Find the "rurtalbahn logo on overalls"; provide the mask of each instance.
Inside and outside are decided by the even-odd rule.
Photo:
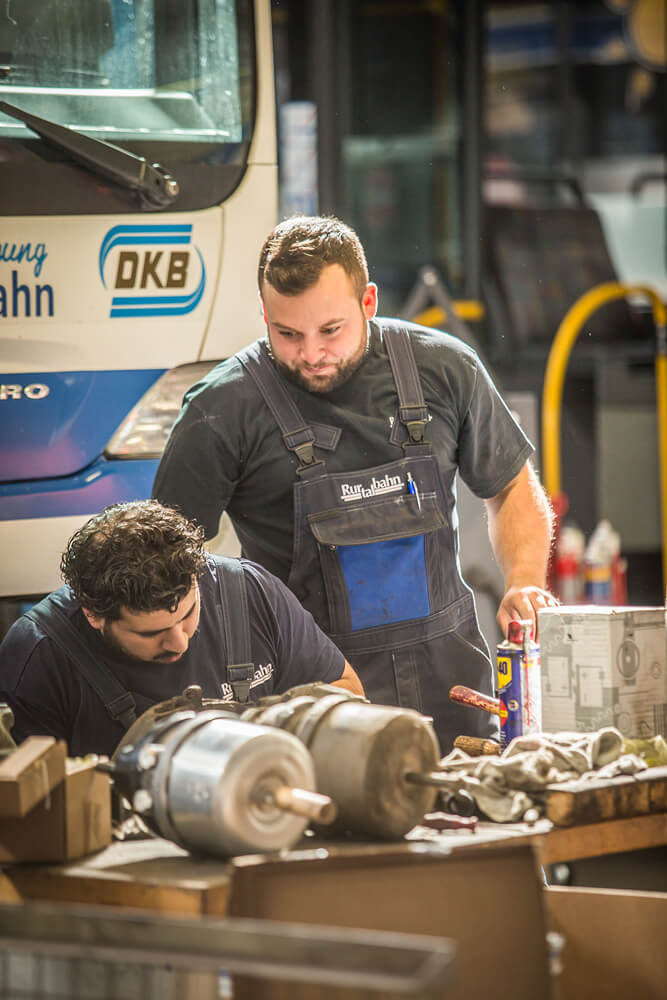
[[[346,502],[379,496],[403,490],[405,484],[401,476],[386,474],[380,478],[372,477],[369,482],[341,483],[341,499]]]
[[[116,225],[107,232],[101,244],[99,256],[99,272],[104,287],[113,289],[110,313],[111,318],[130,317],[182,316],[192,312],[201,300],[205,289],[206,273],[203,258],[198,248],[192,244],[192,224],[145,224],[141,225]]]

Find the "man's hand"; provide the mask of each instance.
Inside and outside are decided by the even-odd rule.
[[[511,619],[532,619],[537,633],[537,613],[541,608],[558,605],[558,600],[545,589],[547,567],[552,535],[552,512],[547,498],[531,465],[528,461],[517,476],[496,496],[486,501],[489,523],[489,533],[494,553],[505,577],[505,592],[496,619],[506,636]]]
[[[535,586],[513,586],[505,593],[497,614],[497,620],[506,638],[509,622],[513,620],[532,620],[534,624],[534,634],[537,639],[538,618],[537,614],[540,609],[558,606],[559,602],[550,592]]]

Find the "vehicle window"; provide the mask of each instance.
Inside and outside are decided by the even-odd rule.
[[[5,0],[0,7],[0,98],[26,111],[110,141],[142,138],[186,142],[240,143],[249,133],[251,108],[244,98],[237,13],[235,0]],[[0,134],[20,134],[27,127],[0,114]]]

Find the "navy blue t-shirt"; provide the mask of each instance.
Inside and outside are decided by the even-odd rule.
[[[0,646],[0,700],[9,704],[16,718],[12,733],[18,743],[30,735],[51,735],[67,742],[69,755],[112,754],[124,732],[122,725],[110,718],[100,698],[67,657],[32,621],[24,615],[13,625]],[[251,701],[272,693],[281,693],[296,685],[317,681],[330,682],[339,680],[344,670],[344,656],[325,635],[282,582],[257,564],[242,559],[247,592],[252,656],[255,671],[250,690]],[[227,657],[218,601],[217,571],[220,563],[210,554],[199,578],[201,609],[199,626],[181,660],[168,664],[131,660],[108,645],[88,623],[68,586],[58,590],[71,620],[94,657],[102,658],[123,686],[134,695],[138,716],[154,704],[179,694],[191,683],[201,686],[204,697],[231,700],[234,694],[226,678]]]

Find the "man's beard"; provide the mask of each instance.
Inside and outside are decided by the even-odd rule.
[[[116,655],[120,654],[129,661],[138,664],[146,664],[161,663],[165,664],[178,662],[183,657],[184,653],[179,654],[176,658],[169,654],[161,654],[150,659],[145,659],[138,656],[130,651],[114,636],[109,627],[105,625],[101,630],[101,636],[105,642]]]
[[[328,376],[317,377],[316,372],[311,371],[307,373],[291,367],[276,357],[272,350],[269,351],[276,366],[288,379],[301,388],[313,394],[327,394],[344,385],[356,372],[360,368],[368,348],[368,338],[365,330],[364,336],[356,353],[345,361],[336,362],[336,371]]]

